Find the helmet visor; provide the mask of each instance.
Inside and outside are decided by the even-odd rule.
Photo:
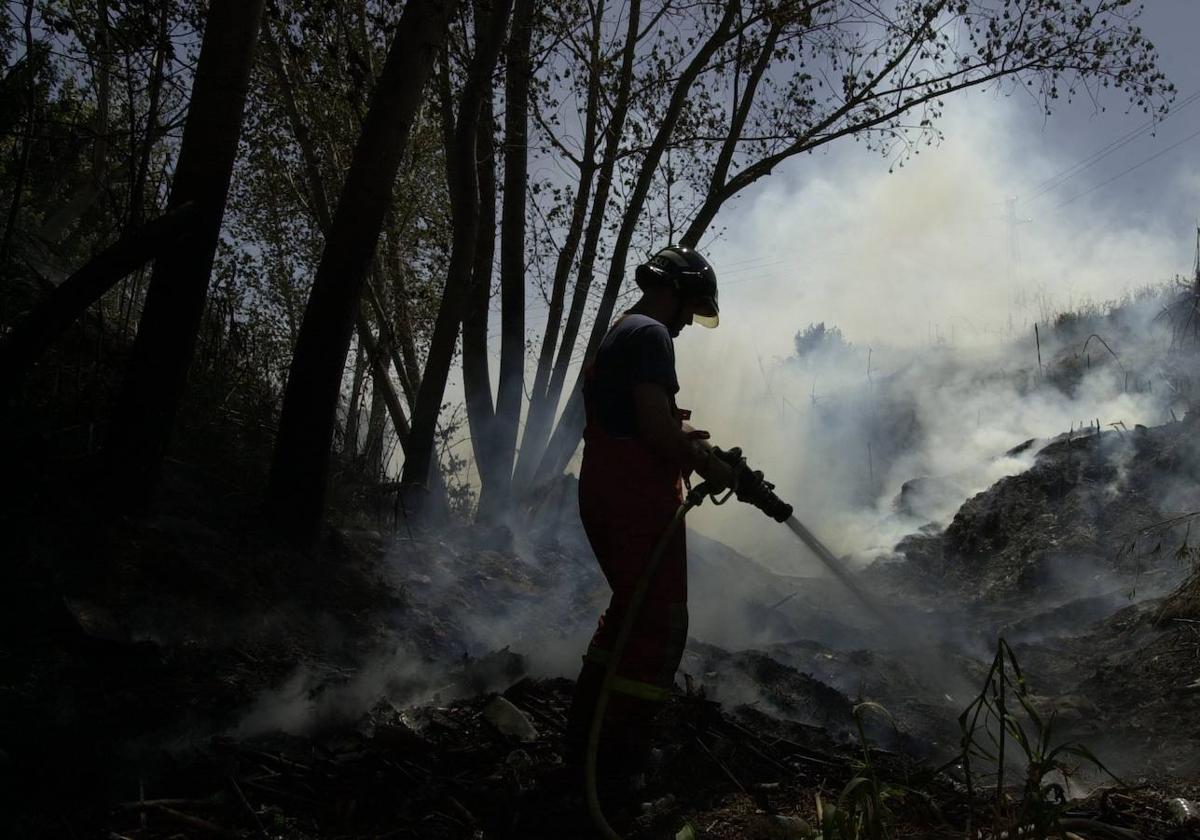
[[[711,329],[717,327],[719,323],[719,312],[715,299],[711,297],[703,297],[698,300],[693,315],[694,322],[699,324],[704,327]]]

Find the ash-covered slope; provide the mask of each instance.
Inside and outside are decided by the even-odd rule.
[[[907,536],[895,549],[902,561],[877,565],[875,573],[895,581],[937,581],[939,593],[949,587],[979,605],[1003,603],[1014,599],[1044,601],[1100,595],[1115,590],[1158,594],[1178,580],[1180,570],[1171,549],[1183,543],[1183,534],[1169,524],[1184,512],[1200,509],[1200,444],[1195,435],[1200,426],[1200,412],[1191,412],[1184,421],[1161,426],[1061,434],[1042,447],[1031,470],[1005,478],[965,502],[944,531]]]
[[[1200,636],[1188,609],[1195,601],[1197,552],[1189,545],[1190,523],[1200,512],[1200,412],[1192,411],[1182,421],[1154,427],[1059,435],[1041,448],[1031,469],[1003,479],[965,502],[945,530],[929,529],[903,539],[896,548],[899,559],[880,560],[865,575],[897,601],[922,606],[932,626],[941,621],[945,638],[958,635],[965,649],[1001,635],[1013,643],[1038,708],[1056,714],[1061,737],[1080,737],[1116,770],[1192,773],[1200,769],[1200,732],[1193,724],[1200,709]]]

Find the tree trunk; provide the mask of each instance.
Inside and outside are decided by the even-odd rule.
[[[655,137],[643,160],[633,189],[628,199],[610,260],[605,288],[586,348],[585,359],[592,356],[609,327],[624,275],[630,242],[642,212],[653,179],[692,84],[704,69],[708,61],[728,38],[739,4],[738,0],[728,0],[722,17],[716,28],[695,54],[677,81]],[[577,376],[566,407],[539,466],[535,480],[536,484],[548,481],[562,472],[577,448],[583,430],[584,414],[582,395],[583,372]]]
[[[522,466],[517,470],[533,482],[546,449],[546,444],[559,402],[588,300],[616,162],[620,151],[620,142],[630,102],[634,57],[640,20],[640,0],[631,0],[628,25],[613,113],[605,132],[605,147],[579,263],[572,300],[559,351],[544,395],[530,409],[521,455]]]
[[[501,288],[501,352],[495,421],[492,435],[495,454],[494,475],[491,485],[491,498],[480,497],[480,516],[487,518],[506,512],[511,501],[513,468],[524,386],[525,342],[525,239],[528,160],[528,126],[529,92],[532,75],[530,48],[535,7],[533,0],[516,0],[506,61],[505,106],[504,182],[500,264]]]
[[[387,376],[386,352],[379,347],[366,319],[360,312],[356,318],[355,327],[363,344],[370,367],[372,378],[372,387],[379,390],[387,406],[402,449],[407,447],[411,429],[398,397]]]
[[[148,87],[148,106],[143,140],[130,189],[130,199],[126,222],[127,226],[136,226],[141,224],[145,214],[145,194],[151,154],[160,134],[159,113],[166,58],[170,46],[169,13],[170,5],[164,3],[160,9],[158,39],[155,55],[155,64]]]
[[[406,451],[409,444],[411,430],[396,392],[387,376],[383,360],[386,355],[377,345],[371,333],[369,325],[360,312],[356,321],[356,329],[366,351],[366,355],[371,364],[371,369],[374,380],[372,384],[379,392],[387,407],[402,450]],[[430,471],[429,496],[424,500],[427,510],[431,516],[442,518],[448,515],[449,509],[447,490],[442,472],[436,466]]]
[[[57,338],[66,329],[111,287],[155,257],[179,246],[185,233],[196,225],[197,218],[196,205],[189,204],[179,207],[147,225],[144,229],[123,237],[100,253],[62,283],[24,318],[0,344],[0,395],[9,396],[9,391]]]
[[[412,0],[406,5],[367,114],[313,285],[289,374],[268,490],[268,503],[283,531],[306,543],[317,537],[324,507],[331,444],[344,363],[363,284],[390,200],[395,179],[433,62],[446,37],[453,3],[430,0]]]
[[[413,416],[412,444],[404,465],[403,484],[425,487],[433,457],[435,431],[456,342],[466,296],[469,291],[478,227],[478,197],[476,179],[476,142],[481,104],[485,95],[490,95],[491,78],[500,49],[513,0],[495,0],[486,41],[479,44],[471,63],[461,101],[453,143],[454,149],[450,188],[452,212],[453,239],[447,279],[433,334]]]
[[[307,126],[301,115],[295,92],[295,86],[288,72],[283,53],[271,25],[267,24],[263,33],[267,48],[267,57],[279,88],[293,136],[301,153],[300,157],[308,187],[309,199],[319,226],[327,238],[332,225],[333,217],[320,168],[320,161]]]
[[[542,452],[557,403],[557,398],[551,403],[548,387],[560,330],[567,282],[583,231],[596,168],[595,153],[601,78],[600,55],[604,1],[600,0],[593,12],[588,90],[585,112],[584,144],[580,162],[580,172],[565,240],[557,258],[552,283],[546,324],[530,396],[527,418],[513,479],[513,491],[515,495],[523,494],[527,489]],[[636,1],[630,9],[631,20],[636,22],[638,10]],[[622,62],[623,79],[631,64],[631,58]],[[618,93],[618,111],[622,99]]]
[[[419,382],[414,373],[417,369],[415,348],[397,258],[396,297],[401,333],[398,342],[379,292],[385,274],[383,260],[375,253],[364,285],[366,307],[361,301],[355,319],[361,347],[365,349],[373,380],[379,377],[373,386],[382,395],[402,449],[407,451],[410,428],[403,409],[386,374],[388,356],[396,371],[410,409],[415,405],[415,390]],[[301,114],[294,85],[275,34],[267,27],[268,57],[283,99],[284,109],[301,153],[310,202],[321,230],[328,237],[333,221],[318,155],[311,134]],[[433,507],[438,510],[448,510],[445,483],[435,463],[430,488]],[[369,306],[379,327],[381,340],[377,343],[372,336],[365,310]],[[397,344],[401,346],[404,362],[396,354]],[[357,445],[357,421],[353,441]],[[353,405],[358,411],[358,399]]]
[[[387,390],[394,391],[390,374],[391,361],[393,356],[390,339],[391,334],[386,323],[386,301],[376,301],[378,305],[377,320],[377,329],[374,335],[375,352],[380,358],[371,365],[371,398],[362,466],[362,475],[370,480],[382,479],[384,473],[385,425],[386,416],[389,412],[389,401],[384,397]],[[378,276],[379,262],[376,254],[365,282],[365,287],[373,291],[373,277]],[[406,419],[402,417],[398,422],[394,417],[393,424],[397,430],[397,437],[402,436]],[[360,302],[360,318],[365,321],[365,313],[368,308],[365,302]]]
[[[26,97],[26,122],[20,146],[12,196],[3,235],[0,239],[0,272],[6,272],[11,253],[13,239],[16,231],[34,138],[37,75],[34,61],[35,47],[32,31],[32,18],[34,7],[34,0],[26,0],[23,24],[25,55],[24,59],[28,66],[28,75]]]
[[[493,436],[495,418],[488,357],[488,328],[496,230],[496,195],[494,106],[490,89],[481,99],[478,131],[475,146],[478,226],[470,287],[466,295],[462,327],[462,370],[465,402],[473,453],[481,485],[480,504],[494,495],[494,484],[497,480],[496,448]],[[487,19],[482,11],[483,3],[477,3],[476,49],[483,43],[487,30]],[[447,148],[447,162],[453,162],[452,150]]]
[[[395,357],[396,344],[385,308],[376,287],[383,274],[382,262],[377,252],[372,258],[371,268],[365,281],[365,296],[379,326],[381,339],[378,343],[374,340],[361,301],[356,316],[356,330],[359,335],[360,349],[365,349],[373,380],[373,409],[377,406],[374,395],[380,395],[390,415],[402,449],[407,449],[409,426],[402,407],[387,376],[387,357],[379,358],[378,353],[385,352],[392,356],[391,363],[396,369],[410,407],[415,403],[415,387],[405,367]],[[275,35],[268,26],[264,30],[268,43],[268,57],[283,99],[285,112],[301,154],[310,201],[319,227],[327,237],[332,227],[333,220],[316,149],[307,126],[301,115],[292,80]],[[354,417],[353,434],[349,439],[351,459],[357,452],[360,407],[361,379],[352,388]],[[431,490],[435,507],[443,511],[449,506],[445,498],[445,485],[435,464]],[[402,311],[401,322],[408,325],[407,311]]]
[[[380,479],[383,475],[383,461],[385,422],[387,410],[385,391],[391,384],[388,378],[389,363],[387,354],[380,348],[381,361],[372,366],[371,387],[371,397],[366,438],[361,474],[370,480]]]
[[[177,407],[182,394],[207,293],[229,183],[236,155],[256,36],[263,6],[262,0],[213,0],[208,11],[189,109],[169,201],[169,210],[194,201],[198,218],[194,233],[156,261],[129,367],[106,446],[108,463],[118,477],[120,503],[140,505],[148,499],[159,466],[169,442]]]
[[[785,18],[781,15],[773,21],[748,76],[740,100],[735,96],[728,135],[722,145],[709,180],[710,185],[705,199],[680,240],[680,244],[694,248],[715,217],[723,200],[718,195],[724,186],[741,138],[760,83],[774,56],[775,47],[783,29]]]
[[[383,276],[382,261],[375,259],[372,275],[368,277],[365,291],[368,304],[379,325],[381,335],[386,341],[391,364],[395,368],[400,385],[411,408],[415,403],[415,386],[410,379],[405,361],[397,351],[398,339],[396,333],[388,319],[388,313],[379,297],[375,280]],[[405,317],[399,320],[406,322]]]
[[[394,288],[394,298],[397,316],[397,332],[395,343],[398,347],[402,358],[402,367],[405,372],[405,380],[412,392],[405,392],[411,409],[415,408],[416,396],[421,380],[421,372],[412,325],[413,323],[408,303],[407,285],[404,278],[405,269],[397,259],[396,270],[392,277]]]
[[[92,152],[92,180],[103,188],[107,186],[107,167],[110,109],[110,88],[112,61],[111,41],[109,23],[109,5],[107,0],[99,0],[97,7],[96,43],[99,54],[96,59],[95,83],[97,104],[93,123],[95,136]]]
[[[367,362],[365,356],[363,343],[360,339],[355,356],[355,361],[351,389],[347,406],[347,416],[343,438],[342,457],[347,463],[352,462],[357,455],[361,410],[361,400]]]

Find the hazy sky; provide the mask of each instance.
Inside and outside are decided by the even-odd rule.
[[[836,323],[856,342],[918,343],[938,335],[961,343],[982,340],[1013,325],[1017,329],[1058,309],[1119,296],[1124,289],[1191,272],[1200,183],[1200,103],[1185,101],[1200,89],[1195,34],[1200,31],[1200,1],[1152,0],[1142,18],[1143,29],[1160,50],[1161,66],[1178,88],[1177,109],[1153,134],[1145,132],[1071,177],[1045,183],[1149,121],[1111,90],[1099,113],[1088,98],[1060,104],[1048,119],[1029,95],[974,92],[949,99],[941,126],[946,138],[888,176],[887,161],[854,143],[836,144],[825,153],[792,160],[717,217],[728,232],[706,248],[722,281],[723,327],[755,336],[756,352],[769,357],[788,354],[792,333],[814,320]],[[1016,198],[1016,225],[1004,221],[1009,198]],[[707,337],[684,333],[681,352]]]
[[[887,161],[851,142],[830,147],[827,153],[792,160],[716,219],[727,233],[706,247],[721,280],[722,324],[716,331],[687,328],[677,342],[681,404],[696,410],[696,421],[726,445],[739,443],[838,552],[873,539],[881,521],[853,523],[837,478],[813,467],[806,412],[810,387],[822,398],[841,385],[828,377],[792,382],[778,360],[791,354],[793,335],[812,321],[838,325],[856,346],[874,348],[872,367],[880,377],[895,370],[905,355],[890,348],[944,341],[957,348],[942,354],[958,359],[967,345],[994,345],[1001,339],[1028,340],[1028,362],[1035,360],[1032,325],[1061,311],[1120,297],[1126,290],[1191,273],[1200,203],[1200,101],[1184,104],[1200,87],[1200,62],[1193,41],[1200,28],[1200,1],[1151,0],[1141,23],[1161,53],[1161,66],[1178,88],[1178,109],[1152,134],[1140,135],[1068,178],[1046,183],[1149,121],[1111,91],[1102,114],[1087,99],[1060,105],[1049,119],[1029,96],[978,92],[949,99],[941,125],[946,139],[889,176]],[[929,439],[919,451],[956,461],[907,464],[913,475],[952,471],[1001,452],[1022,438],[1063,432],[1076,414],[1150,423],[1163,422],[1115,394],[1096,393],[1044,405],[999,389],[984,394],[972,383],[959,387],[932,372],[911,376]],[[796,554],[792,545],[739,505],[693,515],[691,525],[759,558]],[[879,507],[885,513],[899,482],[912,476],[898,473],[881,488]],[[842,449],[866,470],[865,443]],[[785,393],[799,410],[781,412],[778,401]],[[1005,221],[1008,200],[1015,198],[1016,225]]]

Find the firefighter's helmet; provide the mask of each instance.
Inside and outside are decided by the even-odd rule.
[[[698,303],[694,318],[695,322],[709,328],[715,328],[719,322],[718,293],[715,271],[709,262],[694,249],[684,246],[671,245],[659,251],[636,269],[635,280],[640,288],[645,289],[649,286],[668,285],[684,298]]]

